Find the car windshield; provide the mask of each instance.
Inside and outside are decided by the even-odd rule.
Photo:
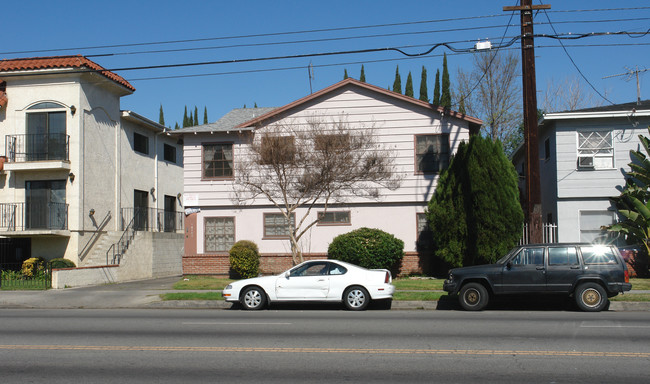
[[[507,253],[507,254],[498,260],[497,259],[496,264],[505,264],[507,261],[513,254],[514,253],[519,250],[519,248],[515,248],[511,250]]]

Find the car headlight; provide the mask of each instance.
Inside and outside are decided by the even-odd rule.
[[[229,284],[223,289],[226,290],[230,290],[232,289],[232,285],[230,284]]]

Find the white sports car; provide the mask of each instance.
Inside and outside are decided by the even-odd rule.
[[[384,269],[376,269],[370,270],[351,264],[335,260],[312,260],[300,264],[278,275],[259,277],[237,281],[230,284],[223,290],[223,296],[227,302],[240,302],[244,309],[253,310],[258,310],[273,302],[317,301],[328,302],[341,302],[350,310],[364,310],[372,300],[383,300],[390,301],[395,290],[390,272]]]

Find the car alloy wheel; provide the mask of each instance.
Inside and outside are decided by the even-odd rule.
[[[265,294],[260,288],[254,287],[250,287],[243,292],[241,302],[244,308],[250,310],[257,310],[263,308],[265,304],[266,298]]]
[[[605,293],[604,288],[600,285],[596,283],[582,283],[576,291],[576,302],[579,308],[584,311],[597,312],[605,309],[608,303]]]
[[[487,305],[489,300],[488,293],[485,287],[481,284],[472,282],[465,285],[461,288],[459,300],[462,307],[466,310],[478,311],[483,309]]]
[[[364,288],[360,287],[350,287],[345,291],[344,296],[344,303],[346,307],[350,310],[364,310],[367,306],[370,300],[369,294]]]

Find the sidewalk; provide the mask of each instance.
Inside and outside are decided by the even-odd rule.
[[[128,308],[159,309],[229,309],[233,305],[222,300],[214,300],[162,301],[158,295],[180,291],[172,289],[173,284],[179,280],[180,276],[162,278],[116,284],[58,290],[36,291],[0,291],[0,309],[5,308],[62,309],[78,309],[82,308],[91,309]],[[420,309],[433,310],[438,308],[438,301],[393,301],[391,309]],[[650,311],[650,302],[611,302],[610,310],[615,311],[627,310],[632,311]],[[634,293],[650,293],[646,291],[630,291]]]

